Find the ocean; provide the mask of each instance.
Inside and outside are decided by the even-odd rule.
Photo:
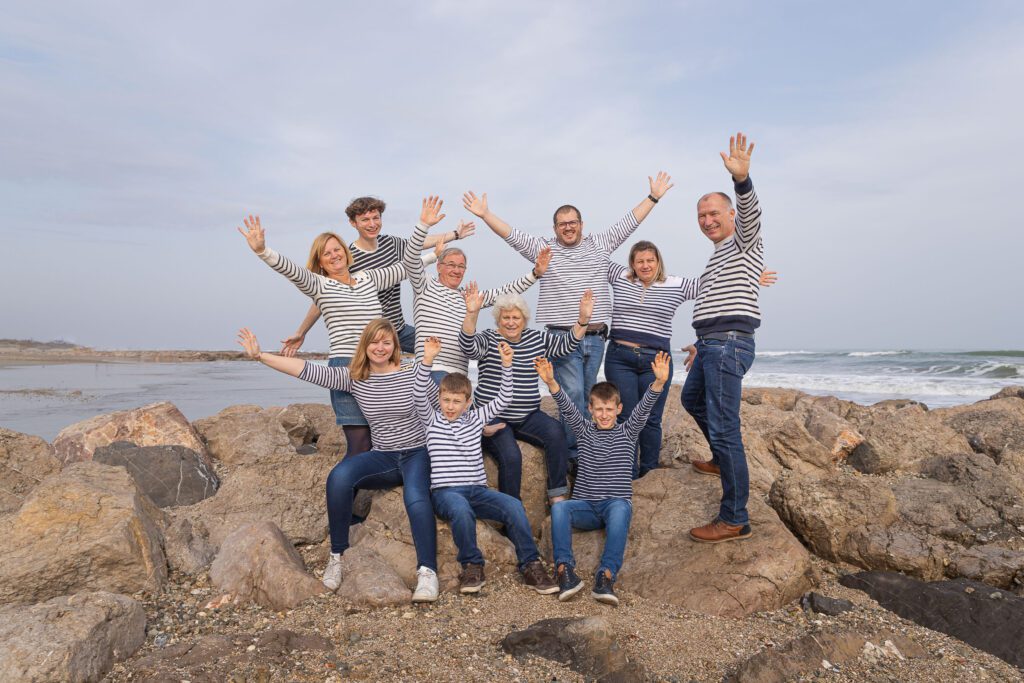
[[[164,400],[172,402],[191,420],[211,415],[228,406],[248,403],[266,406],[305,402],[327,402],[327,391],[249,362],[235,361],[177,363],[94,363],[0,366],[0,426],[52,440],[64,426],[96,415]],[[937,407],[973,402],[987,397],[1006,386],[1024,383],[1024,351],[915,351],[909,350],[863,351],[761,350],[744,382],[744,386],[792,388],[819,395],[830,395],[864,404],[892,398],[910,398]],[[680,384],[686,379],[680,356],[676,356],[673,383]]]

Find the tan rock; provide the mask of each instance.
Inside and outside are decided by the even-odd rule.
[[[268,412],[275,415],[288,434],[294,448],[315,446],[317,452],[330,457],[335,457],[340,460],[345,454],[346,442],[342,428],[336,424],[333,410],[328,403],[301,403],[289,405],[285,408],[268,408]]]
[[[15,602],[37,602],[76,591],[97,590],[125,593],[158,589],[167,579],[166,561],[161,546],[162,513],[143,495],[123,468],[88,462],[69,465],[61,473],[48,477],[31,493],[17,512],[0,519],[0,604]]]
[[[210,568],[210,580],[219,591],[232,594],[235,603],[251,602],[279,611],[293,608],[304,600],[328,591],[322,583],[306,571],[301,557],[279,528],[271,522],[263,521],[240,527],[231,533],[224,541]]]
[[[1002,398],[995,398],[970,404],[931,411],[942,423],[966,437],[973,450],[990,456],[998,462],[1002,461],[1003,452],[1024,451],[1024,400],[1010,394]]]
[[[38,437],[0,428],[0,514],[12,512],[20,506],[29,492],[47,476],[60,470],[61,464],[55,456],[53,448],[44,440]]]
[[[204,440],[211,456],[220,462],[233,465],[254,463],[263,460],[290,456],[296,453],[288,433],[279,421],[276,410],[266,410],[254,405],[235,405],[224,409],[215,415],[195,421],[194,427]]]
[[[100,415],[68,426],[59,433],[53,443],[56,456],[64,463],[90,460],[95,449],[119,441],[129,441],[139,446],[168,445],[180,445],[195,451],[210,465],[205,445],[184,416],[174,405],[168,402],[159,402],[135,409]]]
[[[888,414],[883,414],[871,424],[862,430],[864,440],[848,457],[849,464],[862,472],[874,474],[893,471],[916,472],[922,462],[931,456],[963,454],[973,452],[967,439],[942,423],[938,416],[929,413],[918,404],[911,403]]]
[[[342,582],[336,593],[340,597],[355,604],[376,607],[408,604],[411,598],[409,587],[393,568],[375,551],[362,547],[351,547],[342,556]]]
[[[141,646],[145,639],[145,614],[141,604],[129,597],[105,592],[93,592],[53,598],[41,604],[0,608],[0,681],[66,681],[73,682],[100,681],[115,663],[125,660]]]

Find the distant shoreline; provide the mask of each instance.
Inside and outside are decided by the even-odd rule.
[[[157,350],[102,350],[61,342],[40,342],[29,340],[0,339],[0,365],[19,365],[85,363],[147,362],[158,363],[229,361],[248,360],[242,351]],[[308,359],[323,359],[327,357],[326,353],[300,352],[297,356]]]

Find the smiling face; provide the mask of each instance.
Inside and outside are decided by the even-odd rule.
[[[497,323],[497,328],[500,334],[506,339],[513,342],[518,342],[525,327],[526,323],[526,319],[522,312],[516,307],[505,308],[500,311]]]
[[[442,391],[439,392],[439,401],[442,414],[448,421],[453,422],[459,419],[467,409],[469,404],[469,397],[461,392]]]
[[[606,400],[594,397],[591,397],[588,404],[588,408],[591,414],[592,418],[598,429],[606,430],[614,428],[616,424],[618,415],[622,412],[623,406],[619,400]]]
[[[632,258],[631,265],[637,276],[643,284],[648,285],[654,282],[659,270],[660,264],[657,254],[652,250],[642,250],[636,252]]]
[[[437,268],[439,277],[438,280],[445,286],[456,290],[460,286],[465,274],[467,266],[464,254],[458,253],[447,253],[442,259],[438,261]]]
[[[380,211],[377,208],[364,213],[358,214],[355,218],[350,220],[350,224],[356,229],[362,239],[373,243],[379,235],[382,229],[382,219]]]
[[[701,230],[712,242],[717,243],[733,235],[735,231],[735,210],[720,194],[710,194],[701,199],[697,206],[698,222]]]
[[[395,344],[393,335],[382,330],[374,338],[367,346],[366,354],[372,368],[381,368],[391,364],[393,355],[395,350]]]
[[[567,209],[556,214],[555,218],[554,231],[557,241],[564,246],[574,246],[581,241],[583,233],[583,223],[579,215],[575,210]]]
[[[347,271],[349,265],[347,255],[344,247],[338,240],[332,237],[325,242],[324,250],[319,261],[321,268],[328,277],[333,277],[338,275]]]

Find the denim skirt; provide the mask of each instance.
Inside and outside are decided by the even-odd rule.
[[[336,424],[346,426],[367,426],[367,422],[361,411],[357,402],[351,393],[338,390],[330,390],[331,404],[335,414]],[[333,357],[328,360],[328,367],[349,367],[352,358],[339,357]]]

